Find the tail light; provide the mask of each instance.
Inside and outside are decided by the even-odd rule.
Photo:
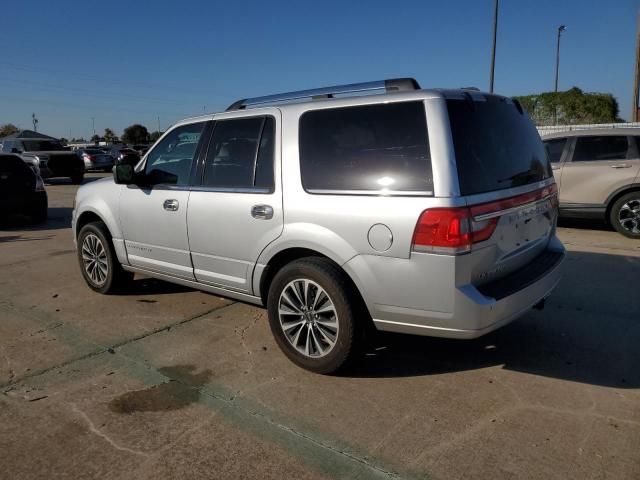
[[[552,208],[556,209],[558,205],[557,187],[555,183],[539,190],[497,201],[474,205],[468,207],[436,208],[425,210],[420,216],[415,229],[412,244],[412,251],[425,252],[459,254],[471,251],[472,245],[489,239],[494,232],[500,217],[504,211],[549,198]]]
[[[35,191],[45,191],[45,188],[43,180],[40,175],[36,175],[36,178]]]
[[[467,207],[456,207],[454,208],[437,208],[426,210],[420,216],[414,233],[412,250],[416,251],[444,253],[464,253],[470,251],[472,244],[488,239],[493,233],[496,228],[498,217],[483,221],[475,221],[472,216],[471,209]]]

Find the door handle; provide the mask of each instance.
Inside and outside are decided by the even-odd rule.
[[[166,199],[163,204],[163,208],[168,211],[177,211],[179,207],[179,203],[178,200],[174,199]]]
[[[267,220],[273,218],[274,211],[272,207],[268,205],[254,205],[251,209],[251,214],[253,218],[259,219],[263,219]]]
[[[617,165],[612,165],[611,168],[619,169],[622,168],[629,168],[632,166],[629,164],[615,164]]]

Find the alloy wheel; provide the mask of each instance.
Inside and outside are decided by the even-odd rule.
[[[317,283],[309,279],[301,278],[289,282],[282,291],[278,303],[278,309],[280,325],[285,336],[291,345],[300,353],[308,357],[316,358],[326,356],[334,347],[338,338],[339,328],[337,311],[332,300],[326,291]]]
[[[99,237],[92,233],[88,233],[83,240],[82,245],[82,258],[85,271],[87,275],[96,286],[101,286],[106,282],[108,274],[108,263],[107,254],[103,244]]]
[[[636,199],[631,199],[622,205],[618,213],[618,220],[623,229],[635,235],[640,234],[640,198]]]

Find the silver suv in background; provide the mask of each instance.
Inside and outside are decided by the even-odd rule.
[[[241,100],[221,113],[184,120],[167,131],[135,167],[125,161],[115,167],[113,176],[79,188],[72,220],[81,271],[89,287],[100,293],[118,292],[136,272],[266,307],[271,328],[280,349],[295,363],[314,372],[331,373],[356,356],[368,325],[382,330],[452,338],[474,338],[498,328],[543,302],[559,281],[564,248],[556,236],[557,192],[550,164],[536,130],[521,106],[510,98],[467,90],[421,90],[412,78],[326,88]]]
[[[640,239],[640,129],[632,128],[582,130],[545,135],[543,140],[553,167],[559,190],[560,214],[564,217],[595,218],[608,221],[618,232],[630,238]]]

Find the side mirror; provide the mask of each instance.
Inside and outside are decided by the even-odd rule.
[[[129,165],[133,167],[135,167],[140,160],[140,156],[136,154],[124,154],[126,155],[121,155],[117,157],[116,162],[115,160],[116,165]]]
[[[132,184],[134,181],[134,166],[127,164],[118,164],[113,167],[114,180],[116,184]]]

